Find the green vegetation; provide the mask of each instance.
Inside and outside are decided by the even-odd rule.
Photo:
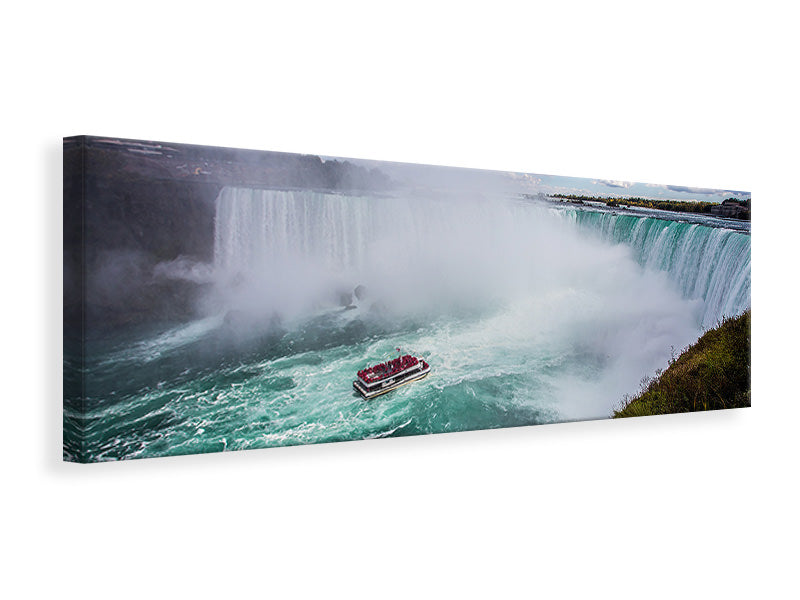
[[[688,348],[676,359],[672,358],[666,371],[656,373],[656,377],[643,379],[640,394],[633,398],[626,396],[620,409],[614,412],[614,418],[746,407],[750,407],[750,334],[751,310],[740,316],[723,320],[717,328],[708,331],[693,345]]]
[[[718,214],[720,205],[712,202],[696,201],[656,200],[638,197],[619,198],[588,196],[569,194],[553,194],[548,197],[556,198],[574,203],[581,204],[586,201],[603,202],[609,207],[634,206],[660,210],[667,210],[676,212]],[[733,198],[727,198],[723,204],[735,205],[747,210],[732,210],[732,216],[742,219],[750,219],[750,200],[737,200]]]
[[[617,200],[610,200],[606,202],[607,206],[617,206],[621,205],[630,206],[634,206],[662,210],[668,210],[678,212],[705,213],[711,212],[711,208],[717,205],[715,203],[700,201],[681,201],[659,200],[650,200],[642,198],[626,198]]]

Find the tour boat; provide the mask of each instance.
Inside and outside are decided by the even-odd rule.
[[[353,387],[367,400],[389,392],[406,384],[423,379],[430,373],[430,365],[422,359],[409,355],[404,355],[385,363],[381,363],[357,372],[357,378],[353,383]]]

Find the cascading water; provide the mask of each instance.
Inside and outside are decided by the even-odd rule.
[[[364,284],[386,304],[402,304],[405,310],[412,306],[449,306],[456,299],[461,305],[479,303],[490,297],[507,297],[512,289],[525,287],[550,277],[563,257],[555,256],[549,261],[535,260],[555,245],[564,231],[554,232],[543,209],[517,202],[490,203],[465,199],[458,202],[436,198],[359,197],[301,191],[285,191],[224,188],[217,201],[215,245],[215,265],[224,289],[233,278],[257,295],[260,306],[286,313],[297,309],[305,300],[320,299],[326,289]],[[240,302],[249,298],[242,290],[233,296]],[[279,299],[271,292],[280,287]]]
[[[645,268],[663,271],[677,284],[685,298],[702,300],[704,304],[701,322],[703,328],[713,327],[722,317],[739,315],[750,306],[751,279],[750,236],[741,232],[723,228],[657,218],[626,215],[610,212],[578,209],[564,212],[580,226],[599,235],[602,239],[631,247],[638,262]]]
[[[223,271],[263,271],[274,277],[274,265],[289,262],[296,268],[300,264],[363,279],[381,270],[381,264],[392,263],[393,279],[407,288],[420,280],[427,265],[446,272],[434,277],[452,275],[468,261],[471,274],[494,286],[508,284],[498,281],[496,275],[514,280],[542,270],[543,263],[522,259],[529,273],[520,275],[520,254],[538,254],[563,244],[564,239],[554,239],[549,230],[557,223],[539,207],[510,202],[456,203],[424,199],[350,197],[323,193],[225,188],[218,197],[215,248],[216,267]],[[594,210],[569,209],[554,212],[606,241],[630,247],[638,263],[646,269],[666,272],[685,298],[703,302],[700,326],[711,327],[724,317],[738,315],[750,306],[750,236],[741,232],[698,224]],[[507,273],[504,265],[510,265],[517,274]],[[468,257],[465,261],[454,260],[456,254]],[[562,228],[557,235],[566,236]]]
[[[524,425],[609,416],[624,394],[634,392],[641,378],[665,366],[672,350],[684,348],[721,315],[738,313],[749,305],[750,278],[749,237],[720,228],[598,212],[553,209],[549,205],[505,199],[355,197],[305,191],[281,191],[226,187],[217,198],[213,271],[207,318],[132,343],[123,340],[114,348],[89,350],[86,362],[86,451],[93,460],[190,453]],[[355,371],[394,355],[397,347],[426,359],[432,366],[431,377],[368,403],[352,390]],[[357,285],[369,291],[361,298],[351,294]]]

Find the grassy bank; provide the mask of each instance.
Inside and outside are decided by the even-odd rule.
[[[634,398],[626,397],[621,408],[613,413],[614,418],[746,407],[750,406],[750,333],[751,311],[749,310],[741,316],[724,320],[717,328],[708,331],[693,345],[688,348],[676,359],[671,360],[668,368],[651,379],[644,379],[641,392]]]

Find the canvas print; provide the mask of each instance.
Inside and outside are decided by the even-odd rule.
[[[77,135],[64,140],[64,344],[63,455],[67,461],[92,462],[511,427],[572,421],[744,407],[750,406],[751,196],[743,191],[454,168]]]

